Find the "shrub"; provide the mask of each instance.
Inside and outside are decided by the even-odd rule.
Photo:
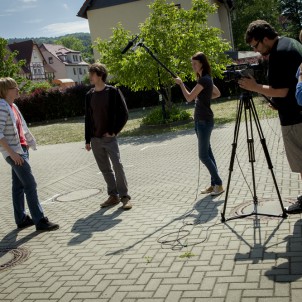
[[[38,94],[42,92],[43,91],[47,91],[53,87],[49,82],[45,81],[40,82],[28,81],[24,86],[21,91],[27,94],[33,93]]]
[[[85,113],[85,96],[88,91],[91,87],[83,85],[79,85],[77,86],[71,87],[61,91],[58,89],[51,89],[48,91],[41,91],[28,95],[24,95],[19,98],[16,102],[25,118],[29,122],[38,122],[56,119],[66,118],[70,117],[83,116]]]
[[[157,107],[147,114],[142,120],[142,125],[157,125],[170,123],[178,121],[182,121],[190,119],[191,117],[190,113],[183,109],[177,106],[173,106],[171,110],[167,112],[167,118],[165,121],[163,118],[162,108],[161,107]]]

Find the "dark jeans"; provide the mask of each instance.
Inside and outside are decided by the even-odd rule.
[[[20,224],[23,222],[26,215],[25,206],[25,202],[24,193],[26,196],[27,204],[33,220],[36,225],[44,216],[43,210],[39,202],[37,192],[37,185],[29,164],[29,154],[27,149],[23,146],[24,154],[21,155],[25,162],[20,166],[15,164],[11,157],[7,157],[6,160],[12,167],[12,194],[14,213],[15,220],[16,224]]]
[[[119,148],[118,143],[116,137],[109,137],[95,138],[95,137],[91,139],[91,144],[92,150],[98,166],[103,175],[104,178],[107,185],[107,189],[108,195],[114,196],[127,197],[131,198],[128,194],[128,186],[123,166],[121,162]]]
[[[205,165],[209,172],[211,176],[211,184],[212,186],[217,185],[222,185],[222,181],[218,174],[218,171],[215,159],[211,148],[210,141],[211,134],[214,127],[214,122],[212,121],[195,121],[195,129],[198,139],[198,145],[199,157],[202,163]]]

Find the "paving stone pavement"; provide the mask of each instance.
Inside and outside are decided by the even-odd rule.
[[[221,223],[220,216],[223,207],[225,195],[214,198],[199,195],[195,201],[198,174],[197,141],[193,130],[147,137],[120,139],[120,147],[134,205],[132,210],[124,211],[118,206],[108,209],[100,209],[99,205],[106,197],[105,184],[97,168],[92,154],[85,151],[82,143],[74,143],[39,147],[38,151],[31,153],[31,164],[38,183],[39,195],[46,214],[50,220],[60,223],[60,230],[49,233],[37,233],[33,227],[17,232],[12,214],[10,169],[4,160],[0,158],[0,209],[0,265],[17,258],[16,251],[30,253],[13,266],[0,271],[0,301],[50,301],[54,302],[119,301],[179,301],[274,302],[301,301],[302,289],[302,215],[291,215],[288,219],[256,217],[234,220]],[[278,119],[261,121],[274,167],[277,180],[285,205],[302,191],[302,183],[298,175],[290,172],[285,156]],[[245,131],[242,124],[237,153],[243,176],[236,159],[226,213],[226,219],[234,214],[234,209],[241,204],[252,204],[252,197],[246,182],[251,184],[251,169],[247,157]],[[269,205],[269,212],[282,214],[258,136],[255,134],[255,167],[258,197],[261,203]],[[227,182],[234,125],[230,124],[215,129],[212,135],[212,145],[222,178]],[[209,184],[209,176],[205,168],[201,166],[200,189]],[[159,243],[159,239],[167,244]]]

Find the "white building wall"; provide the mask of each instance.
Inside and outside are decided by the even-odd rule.
[[[55,75],[54,79],[64,79],[68,78],[67,75],[66,71],[65,64],[63,63],[58,59],[51,53],[41,47],[41,52],[42,52],[47,64],[48,64],[55,70],[54,77]],[[51,57],[53,58],[53,62],[51,65],[49,62],[49,57]]]
[[[79,84],[80,83],[83,81],[85,76],[88,72],[88,66],[72,65],[66,65],[67,78],[71,79],[75,82]],[[75,68],[75,72],[74,74],[74,70]],[[80,70],[81,68],[81,72],[80,74]]]
[[[139,24],[144,22],[147,17],[149,16],[150,10],[148,6],[153,0],[142,0],[100,9],[88,10],[87,13],[91,36],[93,43],[97,38],[108,39],[112,36],[112,29],[120,22],[125,28],[133,33],[137,33]],[[208,25],[222,29],[223,31],[222,37],[232,43],[232,36],[231,29],[229,25],[228,14],[226,7],[214,0],[209,0],[210,3],[220,5],[220,7],[216,14],[209,15],[208,20]],[[190,0],[174,0],[174,4],[181,4],[181,7],[185,9],[190,9],[192,4]],[[99,55],[97,51],[94,50],[94,55],[96,60],[99,59]]]
[[[37,45],[34,44],[32,54],[30,66],[31,71],[32,75],[32,80],[45,80],[45,72],[43,62],[44,61],[43,57],[40,52],[37,46]]]

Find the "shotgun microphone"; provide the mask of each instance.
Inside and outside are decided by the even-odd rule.
[[[142,42],[143,44],[143,39],[142,39],[130,49],[134,52],[135,52],[137,48],[141,45]]]
[[[137,35],[130,41],[129,41],[125,48],[120,52],[123,54],[125,54],[134,44],[138,38],[138,35]]]

